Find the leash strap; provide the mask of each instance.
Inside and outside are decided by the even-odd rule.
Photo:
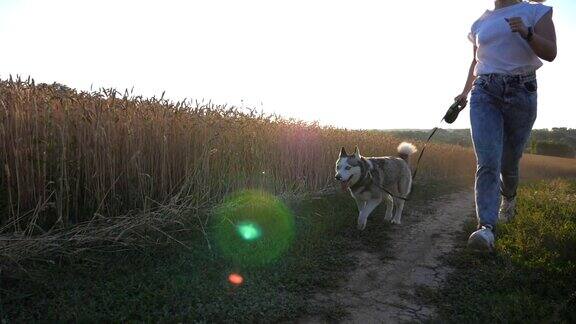
[[[418,169],[421,159],[427,146],[431,139],[432,138],[439,128],[440,127],[435,127],[431,132],[426,141],[421,151],[420,152],[413,175],[412,176],[412,181],[415,179]]]
[[[379,188],[394,198],[406,201],[410,200],[409,199],[408,197],[404,197],[396,196],[387,190],[383,188],[378,185],[377,185]]]
[[[455,102],[449,109],[445,115],[440,122],[440,124],[444,121],[450,124],[454,122],[457,118],[459,113],[464,109],[466,105],[459,102]],[[419,166],[425,150],[430,141],[435,134],[438,130],[439,126],[433,128],[424,145],[421,150],[418,158],[416,164],[416,166],[412,175],[412,179],[410,191],[410,195],[412,193],[414,185],[414,180],[416,177]],[[402,197],[396,196],[378,184],[375,185],[394,198],[403,200],[408,201],[408,197]],[[372,177],[369,168],[368,174]]]
[[[372,181],[372,183],[378,187],[380,189],[394,198],[406,201],[409,199],[407,197],[403,197],[397,196],[392,193],[383,187],[379,184],[373,181],[373,177],[371,171],[373,169],[368,169],[367,173]]]
[[[417,160],[416,165],[414,172],[412,176],[412,180],[411,185],[410,192],[411,194],[414,184],[414,180],[416,176],[419,166],[425,150],[430,141],[436,132],[438,131],[439,127],[436,127],[432,129],[432,130],[420,152],[419,156]],[[394,198],[406,201],[410,200],[409,199],[408,197],[404,197],[396,196],[386,189],[375,183],[377,187],[385,192]],[[369,169],[368,172],[371,178],[372,176]]]

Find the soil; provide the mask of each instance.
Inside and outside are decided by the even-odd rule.
[[[334,291],[318,293],[312,300],[312,304],[317,307],[342,307],[341,312],[348,314],[338,321],[344,323],[390,323],[421,322],[434,316],[434,309],[426,305],[419,305],[414,297],[416,289],[421,286],[432,288],[438,287],[451,269],[441,261],[440,257],[451,251],[455,246],[454,235],[463,229],[464,224],[474,212],[474,193],[467,190],[439,197],[424,208],[416,208],[403,214],[403,224],[394,226],[390,235],[390,258],[383,258],[380,254],[363,251],[356,251],[351,254],[358,260],[358,266],[352,271],[346,284]],[[320,323],[335,322],[324,318],[310,317],[296,321],[300,323]]]

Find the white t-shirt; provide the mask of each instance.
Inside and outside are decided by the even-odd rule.
[[[541,18],[553,8],[539,3],[529,2],[521,2],[514,5],[494,10],[488,10],[473,24],[468,39],[477,46],[475,75],[495,73],[514,75],[525,74],[535,71],[544,64],[533,51],[526,40],[521,37],[519,33],[511,32],[509,25],[505,18],[521,17],[527,27],[534,27]]]

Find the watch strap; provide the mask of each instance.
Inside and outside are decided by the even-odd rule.
[[[529,42],[532,41],[534,33],[533,31],[533,27],[529,26],[531,27],[528,27],[528,33],[526,37],[525,36],[525,40]]]

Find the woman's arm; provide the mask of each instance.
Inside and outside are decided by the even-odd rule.
[[[532,39],[529,41],[529,45],[537,56],[547,61],[552,62],[556,57],[557,51],[555,27],[552,18],[552,10],[551,10],[541,18],[534,27]],[[520,17],[509,18],[509,23],[512,31],[520,33],[523,38],[527,37],[529,33],[528,29]]]
[[[473,59],[471,63],[469,68],[468,75],[464,88],[461,94],[455,97],[455,101],[460,103],[461,106],[466,106],[467,102],[467,97],[473,86],[473,83],[476,77],[474,75],[474,71],[477,63],[476,58],[476,54],[477,48],[478,47],[474,46],[473,51]]]
[[[536,54],[541,58],[547,61],[552,62],[556,58],[557,54],[557,48],[555,27],[552,18],[552,11],[550,11],[538,22],[534,28],[534,34],[532,40],[529,44]]]

